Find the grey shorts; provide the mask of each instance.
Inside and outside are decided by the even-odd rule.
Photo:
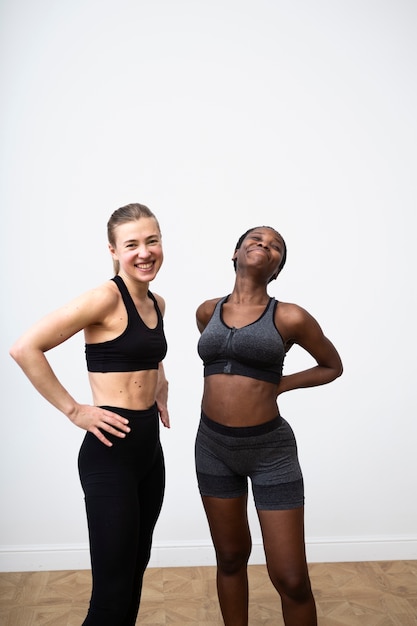
[[[227,427],[211,420],[202,413],[195,444],[195,458],[198,483],[200,495],[221,498],[236,498],[248,493],[248,478],[250,478],[255,505],[258,510],[286,510],[304,506],[304,491],[302,474],[298,459],[296,441],[290,425],[280,416],[259,426],[243,427]]]

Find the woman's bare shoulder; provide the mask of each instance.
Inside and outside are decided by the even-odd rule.
[[[120,292],[114,281],[109,280],[87,291],[72,302],[76,303],[77,301],[82,302],[96,311],[100,311],[107,312],[120,303]]]
[[[207,315],[211,316],[217,303],[221,300],[221,297],[217,297],[219,298],[215,298],[207,300],[200,304],[197,309],[197,316],[202,315]]]
[[[299,343],[300,337],[314,328],[318,330],[320,328],[317,322],[307,310],[298,304],[279,301],[275,314],[275,322],[285,342],[288,350],[293,343]]]
[[[281,319],[285,319],[287,321],[292,321],[293,323],[304,320],[310,314],[303,307],[295,303],[279,301],[278,305],[276,309],[276,314],[277,318]]]
[[[108,282],[87,291],[55,310],[46,315],[25,332],[19,340],[19,344],[24,347],[29,345],[39,347],[42,351],[46,351],[60,344],[78,332],[94,325],[102,324],[104,319],[116,308],[119,296],[112,285]]]
[[[200,330],[204,329],[213,314],[216,305],[221,299],[221,297],[210,299],[205,301],[198,306],[196,313],[197,325]]]
[[[159,308],[161,312],[162,316],[164,315],[166,306],[164,298],[160,295],[153,292],[152,293],[156,300]]]

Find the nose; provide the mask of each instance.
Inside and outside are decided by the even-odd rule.
[[[268,249],[269,249],[269,247],[266,243],[261,241],[261,242],[258,243],[258,246]]]
[[[142,258],[147,257],[150,255],[150,252],[147,246],[146,245],[143,245],[139,246],[137,251],[137,255]]]

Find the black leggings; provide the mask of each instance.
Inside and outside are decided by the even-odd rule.
[[[123,440],[105,433],[114,446],[108,448],[90,433],[86,434],[79,453],[79,472],[85,498],[89,535],[93,585],[89,611],[82,626],[134,626],[139,608],[143,577],[150,555],[153,531],[161,509],[165,484],[164,460],[159,437],[159,419],[156,405],[148,410],[135,411],[109,406],[103,407],[129,419],[130,432]]]

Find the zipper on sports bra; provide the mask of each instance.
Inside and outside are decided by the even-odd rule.
[[[227,341],[226,350],[226,354],[228,354],[234,334],[237,328],[233,327],[230,330],[229,335]],[[223,373],[227,374],[231,374],[231,370],[232,364],[230,360],[228,360],[224,367],[223,372]]]

